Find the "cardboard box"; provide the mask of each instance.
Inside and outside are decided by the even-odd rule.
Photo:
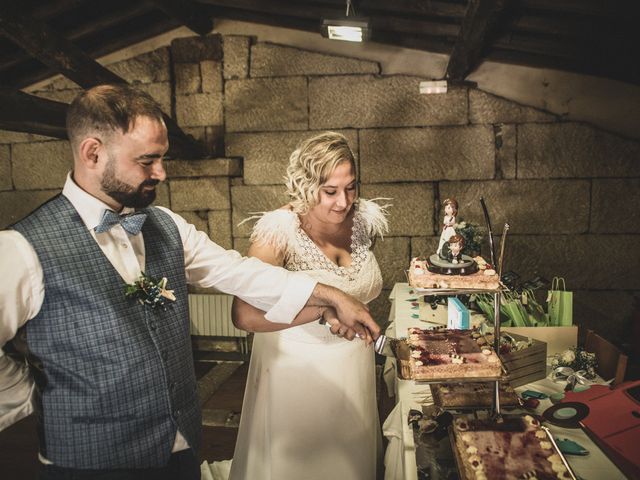
[[[547,349],[547,343],[532,338],[532,344],[528,347],[519,351],[515,351],[499,355],[507,372],[507,379],[512,387],[517,387],[546,377]],[[510,332],[509,335],[513,337],[516,341],[527,341],[527,337]]]
[[[547,343],[547,356],[552,356],[577,345],[578,327],[574,326],[558,327],[507,327],[501,328],[501,331],[513,333],[541,341]]]

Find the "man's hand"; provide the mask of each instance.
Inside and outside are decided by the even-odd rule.
[[[369,344],[380,335],[380,328],[372,318],[366,306],[351,296],[346,294],[338,289],[324,284],[317,284],[314,290],[310,301],[315,302],[321,305],[326,305],[334,307],[340,322],[351,329]]]
[[[337,336],[342,337],[350,341],[356,337],[356,332],[352,329],[345,325],[341,323],[337,316],[336,310],[332,307],[326,307],[323,313],[322,318],[322,323],[326,323],[330,328],[331,333]]]

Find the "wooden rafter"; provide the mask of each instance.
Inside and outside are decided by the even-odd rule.
[[[178,2],[171,0],[147,0],[147,3],[154,5],[161,10],[167,15],[176,19],[194,32],[200,35],[205,35],[211,32],[213,28],[213,21],[204,8],[199,4],[191,0],[182,0]]]
[[[0,101],[2,105],[0,112],[0,129],[38,134],[63,139],[67,138],[65,123],[67,104],[38,97],[16,90],[5,88],[0,88]]]
[[[482,53],[486,46],[497,18],[504,8],[508,0],[469,0],[466,13],[447,66],[446,78],[455,81],[461,81],[476,68],[480,61]]]
[[[62,74],[77,84],[86,89],[102,84],[114,84],[127,82],[91,58],[75,45],[55,32],[43,22],[23,14],[3,3],[0,12],[0,33],[4,35],[25,50],[29,54],[58,73]],[[170,140],[172,154],[187,157],[197,157],[204,154],[202,147],[184,133],[168,115],[164,114],[164,118]]]

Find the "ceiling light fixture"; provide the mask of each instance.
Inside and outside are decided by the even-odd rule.
[[[322,19],[321,30],[322,36],[330,39],[355,42],[361,42],[369,39],[371,32],[369,18],[359,17],[355,16],[355,10],[352,5],[350,0],[346,0],[346,13],[344,18],[336,19]],[[353,9],[354,16],[348,16]]]

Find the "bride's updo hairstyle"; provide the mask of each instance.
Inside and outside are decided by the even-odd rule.
[[[344,135],[334,132],[325,132],[303,141],[291,155],[285,181],[287,193],[291,199],[290,203],[294,212],[300,214],[305,214],[318,203],[320,188],[338,165],[348,161],[354,174],[356,170],[354,156]]]

